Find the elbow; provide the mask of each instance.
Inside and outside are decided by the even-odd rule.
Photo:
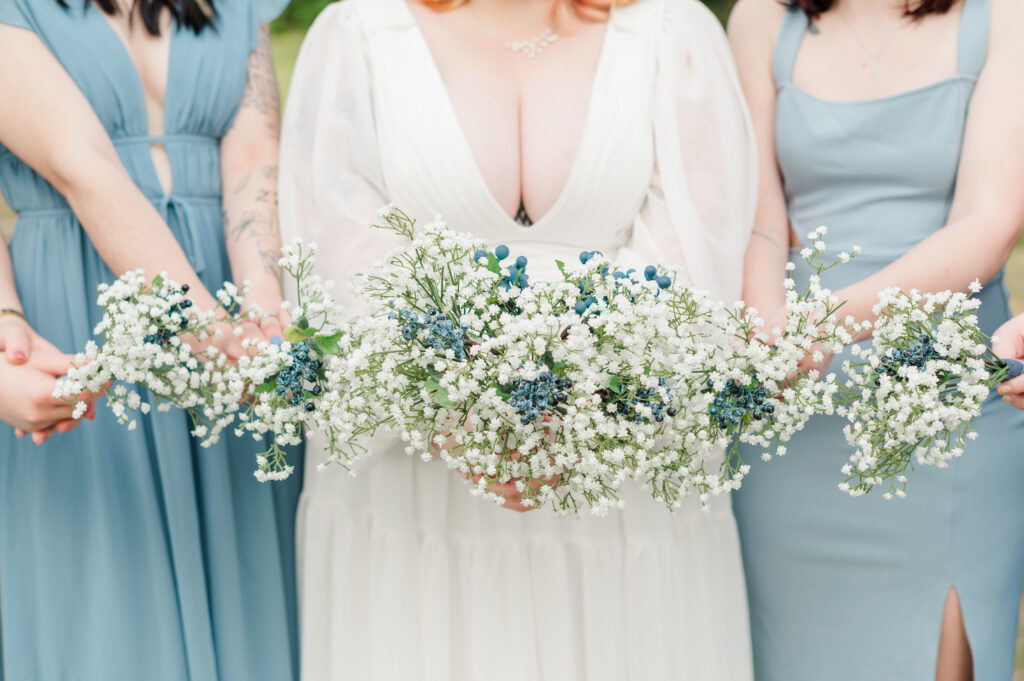
[[[222,172],[225,177],[239,177],[249,174],[258,169],[271,168],[277,168],[279,150],[277,141],[269,136],[248,135],[245,139],[226,139],[222,144]]]

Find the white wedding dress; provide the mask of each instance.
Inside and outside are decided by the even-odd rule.
[[[391,202],[422,221],[441,215],[453,226],[530,257],[530,276],[551,275],[555,258],[573,259],[581,249],[596,249],[634,266],[656,261],[682,263],[694,284],[727,299],[739,297],[742,261],[756,200],[754,144],[721,26],[697,0],[643,0],[614,11],[607,28],[577,157],[565,189],[551,210],[529,229],[515,223],[488,192],[423,36],[404,0],[345,0],[326,9],[306,38],[290,90],[282,149],[281,221],[286,241],[297,235],[320,243],[320,274],[342,283],[352,271],[365,270],[394,244],[367,227],[379,207]],[[437,460],[425,464],[385,435],[370,444],[378,454],[353,477],[337,466],[316,472],[323,451],[311,442],[299,521],[302,675],[306,681],[661,681],[748,681],[752,678],[745,591],[736,529],[729,498],[714,498],[709,514],[691,504],[673,516],[636,489],[625,490],[627,509],[604,518],[558,519],[545,510],[519,514],[471,497],[461,479]]]

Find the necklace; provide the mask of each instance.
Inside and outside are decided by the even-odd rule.
[[[877,76],[879,69],[879,59],[893,41],[896,36],[907,24],[902,22],[896,27],[878,49],[874,52],[868,49],[866,45],[847,18],[844,12],[840,9],[838,13],[843,22],[861,49],[868,58],[868,62],[864,65],[869,69],[871,76]]]
[[[546,27],[542,33],[531,39],[516,41],[503,40],[497,36],[489,29],[475,9],[474,5],[469,5],[482,29],[491,39],[497,42],[507,49],[514,53],[522,53],[532,60],[547,47],[556,42],[560,38],[551,26]]]

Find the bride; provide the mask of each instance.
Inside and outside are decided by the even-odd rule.
[[[312,29],[299,56],[286,115],[282,153],[281,220],[284,232],[320,243],[320,275],[340,281],[368,267],[395,244],[368,227],[379,207],[391,202],[423,222],[441,214],[450,225],[530,257],[531,276],[553,276],[555,261],[595,248],[632,267],[656,261],[681,265],[692,284],[728,299],[739,298],[743,255],[756,199],[753,138],[726,43],[717,20],[695,0],[521,0],[346,0],[326,8]],[[546,509],[520,513],[470,497],[463,480],[438,460],[427,463],[405,455],[400,443],[381,437],[370,444],[380,453],[353,478],[338,467],[308,474],[299,517],[303,677],[309,681],[347,680],[658,680],[743,681],[751,679],[748,622],[737,535],[729,498],[715,498],[707,515],[692,504],[673,516],[638,489],[625,490],[626,510],[605,518],[557,519]]]

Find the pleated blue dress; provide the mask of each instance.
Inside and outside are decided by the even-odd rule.
[[[910,474],[906,500],[884,501],[880,490],[855,500],[836,488],[851,450],[844,444],[841,417],[817,417],[792,439],[786,455],[764,464],[749,448],[743,455],[754,466],[734,500],[748,583],[756,679],[760,681],[930,681],[934,680],[942,612],[950,588],[958,590],[978,681],[1009,681],[1013,676],[1015,640],[1024,566],[1024,416],[992,397],[975,423],[980,435],[946,471],[923,465]],[[876,273],[946,223],[952,201],[970,99],[988,48],[989,0],[964,0],[959,39],[959,74],[935,84],[886,98],[849,102],[824,101],[799,89],[789,79],[808,21],[801,11],[787,12],[776,45],[774,72],[778,90],[776,120],[777,150],[791,223],[799,236],[826,224],[829,255],[861,245],[864,255],[823,275],[824,284],[836,289]],[[1001,273],[982,292],[981,325],[990,334],[1010,315]],[[797,270],[798,283],[806,283],[807,270]],[[838,371],[846,353],[832,361]]]
[[[179,411],[140,417],[138,430],[127,431],[101,405],[95,421],[37,447],[0,423],[0,618],[5,681],[291,681],[298,677],[294,582],[294,519],[302,471],[283,483],[258,483],[252,474],[258,443],[230,436],[207,450],[191,437],[187,416]],[[0,0],[0,21],[35,32],[67,70],[98,114],[134,181],[163,216],[206,286],[213,292],[231,277],[222,228],[219,142],[232,125],[246,82],[248,54],[258,45],[258,28],[287,3],[283,1],[217,0],[218,20],[198,35],[186,28],[173,30],[165,107],[165,137],[148,138],[144,95],[134,63],[99,8],[73,0],[66,11],[54,0]],[[34,329],[68,353],[82,350],[101,314],[95,302],[97,284],[114,279],[64,198],[21,160],[0,146],[0,189],[19,217],[11,248],[19,294]],[[173,191],[163,193],[151,160],[150,143],[165,144],[173,171]]]

